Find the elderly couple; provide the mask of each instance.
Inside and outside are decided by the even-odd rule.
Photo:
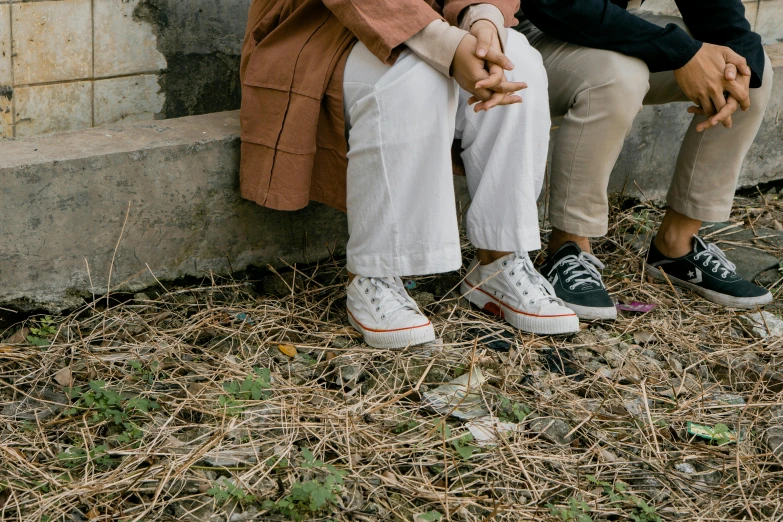
[[[434,340],[433,325],[404,289],[400,276],[433,274],[460,269],[462,261],[452,178],[451,148],[458,138],[472,202],[466,216],[467,237],[478,250],[460,289],[473,305],[499,314],[518,330],[542,334],[577,332],[580,320],[613,320],[617,313],[601,277],[602,263],[590,253],[590,239],[607,233],[607,183],[633,121],[643,105],[691,101],[693,118],[682,143],[668,197],[668,209],[646,256],[648,276],[667,279],[718,304],[742,309],[771,302],[769,291],[739,277],[720,249],[697,236],[702,222],[727,219],[742,162],[759,128],[772,88],[772,68],[759,39],[746,21],[741,0],[678,0],[683,18],[655,16],[621,0],[522,0],[489,0],[253,0],[243,53],[242,160],[241,195],[269,208],[295,210],[315,200],[347,211],[349,231],[347,304],[349,321],[372,347],[395,348]],[[527,253],[541,247],[536,208],[547,160],[551,114],[564,117],[553,148],[549,219],[553,227],[546,262],[538,272]]]

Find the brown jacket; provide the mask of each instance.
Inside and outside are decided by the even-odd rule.
[[[462,10],[473,4],[488,3],[495,5],[503,12],[507,26],[512,26],[519,0],[254,0],[251,6],[241,62],[241,76],[243,87],[241,113],[242,135],[241,166],[241,195],[266,207],[283,210],[295,210],[305,207],[312,199],[345,211],[347,150],[343,112],[343,72],[347,56],[357,37],[382,61],[393,65],[402,43],[441,16],[455,26]]]

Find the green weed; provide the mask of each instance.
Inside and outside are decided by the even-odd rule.
[[[68,388],[66,391],[71,399],[77,399],[73,406],[65,410],[64,415],[71,416],[81,413],[93,412],[89,420],[95,424],[107,422],[121,429],[115,440],[120,443],[129,443],[142,437],[143,433],[131,420],[133,414],[139,412],[146,413],[159,408],[158,402],[141,397],[125,398],[119,393],[106,387],[105,381],[96,380],[89,383],[89,389],[84,390],[80,387]]]
[[[205,493],[213,497],[218,504],[222,504],[230,500],[235,500],[242,503],[251,503],[255,501],[255,497],[233,483],[225,477],[222,477],[213,483],[212,487]]]
[[[438,431],[445,440],[449,440],[452,447],[463,460],[467,460],[471,458],[473,454],[480,451],[480,448],[471,444],[475,440],[472,434],[467,433],[456,439],[450,440],[452,438],[451,429],[443,420],[437,427]]]
[[[508,398],[501,395],[500,398],[498,417],[505,422],[513,422],[520,423],[524,421],[527,416],[532,412],[531,408],[523,403],[513,402]]]
[[[546,505],[552,515],[559,518],[562,522],[594,522],[590,515],[591,511],[589,506],[582,498],[570,497],[568,503],[568,507],[563,508],[559,508],[550,503]]]
[[[294,483],[289,494],[276,501],[267,500],[262,503],[263,508],[273,513],[277,513],[295,521],[301,521],[327,509],[336,503],[343,484],[343,477],[346,472],[315,458],[311,451],[305,448],[300,451],[304,460],[302,468],[318,471],[318,477],[307,481]]]
[[[54,323],[54,319],[50,316],[46,316],[43,318],[38,320],[38,326],[31,326],[30,329],[31,335],[26,336],[27,341],[36,346],[43,347],[48,347],[51,343],[51,339],[57,334],[57,329]]]
[[[635,522],[662,522],[661,518],[656,512],[654,507],[650,506],[641,498],[627,491],[627,485],[619,481],[614,484],[607,482],[597,480],[594,475],[587,475],[587,479],[592,483],[597,485],[603,488],[605,493],[609,496],[610,503],[628,505],[630,504],[632,511],[628,514],[629,518]]]
[[[218,400],[220,406],[225,409],[229,415],[237,415],[244,410],[244,402],[251,400],[257,401],[271,397],[271,371],[267,368],[254,368],[252,372],[242,381],[232,381],[224,383],[223,387],[225,394],[220,396]]]

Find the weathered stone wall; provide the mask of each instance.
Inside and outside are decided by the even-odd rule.
[[[158,38],[157,47],[166,58],[168,64],[161,82],[166,101],[163,113],[168,118],[238,109],[240,104],[239,59],[249,6],[252,0],[142,0],[136,9],[137,18],[148,21],[154,27]]]
[[[136,121],[221,111],[238,107],[240,94],[238,75],[239,55],[249,0],[0,0],[0,138],[18,137],[97,126],[122,121]]]
[[[0,0],[0,137],[17,137],[96,126],[115,122],[169,118],[237,109],[240,103],[239,57],[250,0]],[[752,0],[745,3],[748,19],[767,44],[783,41],[783,0]],[[666,14],[678,14],[673,0],[648,0],[643,8]]]
[[[284,261],[315,261],[344,253],[346,223],[344,214],[316,203],[299,212],[278,212],[260,207],[239,197],[239,119],[237,111],[159,121],[124,124],[0,142],[0,179],[4,180],[0,198],[3,219],[0,231],[0,264],[0,304],[23,309],[45,308],[55,310],[81,305],[85,296],[104,294],[110,286],[113,292],[136,290],[184,276],[206,276],[241,271],[250,266],[283,265]]]
[[[749,21],[752,29],[761,35],[763,43],[768,44],[783,42],[783,0],[743,0],[746,13],[746,17]],[[643,3],[643,8],[657,13],[674,16],[680,16],[674,0],[648,0]]]
[[[125,120],[151,119],[163,111],[164,97],[160,92],[159,73],[166,68],[166,60],[156,47],[156,38],[151,26],[134,18],[134,3],[121,0],[62,0],[31,2],[7,0],[0,4],[0,83],[2,94],[0,98],[0,137],[16,137],[95,126]]]

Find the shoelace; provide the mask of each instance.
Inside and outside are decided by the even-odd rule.
[[[516,286],[521,288],[523,296],[529,297],[529,304],[534,304],[541,301],[545,301],[545,304],[555,303],[561,305],[563,301],[556,297],[554,288],[534,267],[529,257],[517,254],[512,261],[507,261],[508,265],[509,275]],[[522,287],[522,280],[527,277],[528,285]]]
[[[705,249],[695,254],[693,259],[697,261],[704,256],[705,260],[704,266],[708,266],[711,262],[713,265],[712,272],[715,273],[722,269],[721,277],[725,279],[730,274],[735,273],[736,265],[729,261],[721,249],[714,244],[707,244],[700,238],[695,236],[698,243],[700,243]]]
[[[360,278],[358,283],[363,284],[365,281],[369,281],[375,290],[375,294],[371,301],[376,307],[376,312],[381,310],[384,305],[388,303],[390,304],[389,308],[385,310],[381,318],[383,319],[388,314],[407,308],[415,312],[419,312],[418,306],[407,293],[402,285],[393,278]],[[365,290],[368,294],[370,290],[368,286]]]
[[[604,269],[605,265],[599,261],[596,257],[591,254],[584,252],[580,252],[579,256],[573,255],[566,256],[553,265],[552,271],[556,269],[560,266],[567,266],[563,273],[567,276],[564,283],[570,283],[569,289],[573,290],[583,285],[592,285],[603,286],[600,270]]]

